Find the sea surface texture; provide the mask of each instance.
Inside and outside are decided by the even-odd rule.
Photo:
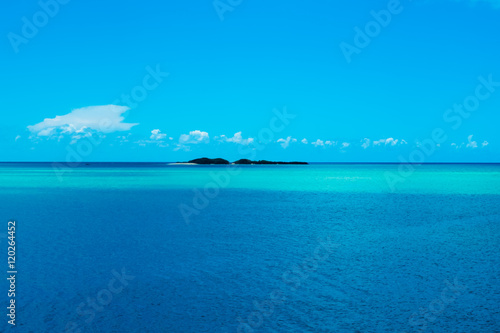
[[[347,164],[292,166],[172,166],[165,164],[89,164],[67,169],[46,164],[0,164],[0,171],[0,243],[5,277],[7,273],[7,221],[16,219],[17,282],[16,289],[16,332],[372,332],[500,332],[500,165],[426,165],[416,166]],[[0,288],[3,312],[0,331],[7,332],[7,281],[3,277]]]

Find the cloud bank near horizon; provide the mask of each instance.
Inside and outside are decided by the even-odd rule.
[[[53,118],[46,118],[41,122],[27,127],[31,134],[30,139],[37,141],[44,138],[61,140],[66,137],[71,139],[70,144],[75,144],[84,139],[89,138],[94,135],[104,138],[106,134],[116,132],[130,132],[125,136],[121,135],[115,138],[121,143],[134,143],[140,146],[155,145],[162,148],[170,147],[175,151],[181,150],[190,151],[192,146],[213,144],[217,145],[228,144],[248,146],[252,147],[263,144],[257,138],[244,136],[241,130],[230,136],[223,134],[212,137],[208,132],[199,129],[190,131],[186,134],[180,134],[178,140],[174,140],[173,135],[168,135],[157,126],[149,132],[147,137],[136,138],[138,134],[129,131],[139,123],[126,123],[124,114],[130,109],[126,106],[114,105],[104,105],[102,106],[92,106],[75,109],[67,114]],[[419,140],[415,140],[410,145],[406,139],[390,137],[379,139],[364,138],[360,140],[334,140],[322,138],[302,139],[289,135],[284,137],[276,138],[270,143],[280,146],[284,149],[292,149],[299,146],[310,147],[314,149],[335,149],[341,152],[352,149],[366,150],[371,149],[393,149],[404,146],[414,146],[419,147]],[[473,139],[473,135],[468,135],[466,141],[459,143],[454,142],[445,145],[455,149],[465,148],[472,149],[487,148],[491,144],[485,140],[477,141]],[[17,135],[15,141],[21,140],[21,136]],[[128,140],[136,136],[135,142]]]

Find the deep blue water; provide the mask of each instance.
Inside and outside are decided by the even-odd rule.
[[[500,332],[500,170],[500,166],[448,165],[424,166],[392,192],[383,181],[385,172],[394,171],[397,165],[327,165],[267,167],[251,166],[241,170],[186,222],[178,205],[193,207],[194,188],[203,192],[210,172],[224,172],[222,167],[120,166],[83,167],[65,174],[59,180],[48,165],[1,165],[0,205],[5,227],[9,218],[17,220],[17,332],[429,332]],[[8,326],[5,317],[0,326],[3,332]],[[0,238],[1,247],[6,249],[6,238]],[[7,292],[5,281],[0,287]],[[125,271],[125,279],[117,279]]]

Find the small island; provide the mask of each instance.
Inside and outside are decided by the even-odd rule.
[[[254,161],[247,159],[241,159],[231,163],[227,160],[220,158],[216,158],[212,159],[210,158],[204,157],[202,158],[194,159],[187,162],[182,162],[172,163],[175,165],[227,165],[231,164],[240,165],[308,165],[308,162],[279,162],[263,160]]]
[[[203,157],[205,158],[200,158],[192,160],[191,160],[187,163],[192,164],[199,164],[203,165],[212,164],[219,165],[230,164],[230,162],[224,159],[220,158],[211,159],[209,158]]]

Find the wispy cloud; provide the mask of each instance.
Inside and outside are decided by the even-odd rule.
[[[241,131],[236,133],[231,137],[230,138],[225,135],[218,136],[215,138],[217,141],[234,143],[244,145],[248,145],[254,142],[254,138],[248,137],[250,138],[243,138],[242,133]]]
[[[404,145],[408,143],[404,140],[400,139],[395,139],[391,137],[383,139],[381,139],[372,141],[372,140],[368,138],[364,138],[361,142],[362,142],[361,146],[364,150],[370,147],[383,146],[387,146],[391,147],[399,145]]]
[[[480,144],[475,140],[473,135],[469,135],[467,138],[467,142],[463,142],[459,144],[457,143],[451,143],[451,147],[456,149],[467,148],[472,149],[476,149],[480,147],[480,146],[483,148],[489,145],[489,142],[485,140]]]
[[[476,141],[473,141],[473,135],[469,135],[468,138],[468,142],[466,146],[468,148],[477,148],[478,146]]]
[[[366,148],[370,147],[371,140],[367,138],[364,138],[362,142],[362,145],[361,145],[363,149],[368,149]]]
[[[123,114],[130,109],[124,106],[112,105],[106,105],[102,106],[92,106],[76,109],[65,115],[45,119],[41,122],[27,127],[34,137],[47,137],[71,135],[74,141],[80,138],[85,137],[92,133],[110,133],[118,131],[127,131],[139,124],[135,123],[123,123],[124,118]]]
[[[297,139],[293,138],[290,136],[289,136],[285,139],[281,138],[277,140],[277,143],[280,143],[283,148],[285,149],[291,144],[289,143],[293,143],[297,142]]]
[[[128,135],[118,136],[115,138],[120,141],[119,142],[123,144],[124,143],[128,143],[130,141],[129,138],[131,135],[131,133],[128,133]]]
[[[376,146],[383,145],[387,146],[387,145],[391,146],[395,146],[400,141],[397,139],[392,138],[388,138],[386,139],[381,139],[373,142],[373,145]]]
[[[167,135],[168,134],[164,134],[160,132],[162,131],[158,129],[155,129],[151,131],[152,135],[151,133],[150,139],[153,140],[160,141],[166,139]]]
[[[142,146],[149,144],[153,144],[162,147],[171,147],[175,151],[181,150],[190,151],[194,145],[216,143],[217,145],[224,144],[250,145],[255,142],[255,139],[250,137],[247,138],[243,137],[242,132],[237,132],[232,136],[221,135],[212,137],[206,132],[198,130],[190,131],[189,134],[182,134],[177,142],[159,129],[153,129],[147,138],[135,142]],[[305,138],[299,140],[291,136],[284,138],[280,138],[273,142],[280,145],[283,149],[293,149],[293,143],[301,143],[307,145],[311,145],[315,148],[332,149],[342,153],[357,149],[378,151],[400,149],[409,144],[405,139],[391,137],[374,140],[366,137],[360,140],[352,141],[332,140],[316,139],[316,141],[309,141]],[[474,135],[468,135],[467,142],[457,143],[452,143],[450,148],[459,149],[463,149],[467,148],[471,149],[482,148],[488,146],[490,142],[483,140],[482,141],[474,140]],[[416,139],[413,143],[415,147],[422,147],[423,143]],[[128,137],[124,138],[121,142],[128,142]],[[441,144],[437,144],[436,147],[441,147]]]
[[[310,143],[316,147],[320,146],[324,146],[324,141],[323,141],[319,139],[315,140],[317,141]]]
[[[327,148],[328,146],[331,147],[335,147],[337,146],[341,151],[344,149],[345,149],[352,145],[351,144],[347,142],[334,141],[330,140],[326,140],[326,141],[319,139],[315,140],[317,141],[311,142],[311,146],[312,145],[316,147],[320,147]]]
[[[364,149],[367,149],[371,147],[392,147],[404,145],[408,144],[406,140],[400,139],[395,139],[391,137],[377,140],[372,140],[368,138],[365,138],[359,141],[359,144],[352,144],[351,142],[335,141],[331,141],[329,140],[325,141],[321,139],[317,139],[317,140],[310,143],[316,147],[324,147],[328,146],[333,147],[337,147],[341,150],[351,147],[360,147]],[[307,139],[303,139],[302,142],[307,143]]]
[[[171,137],[167,138],[167,134],[163,133],[162,133],[160,129],[152,129],[150,137],[149,135],[149,139],[140,140],[135,142],[136,143],[143,147],[149,144],[153,144],[164,148],[164,147],[168,147],[169,145],[168,141],[172,141],[174,139]]]

